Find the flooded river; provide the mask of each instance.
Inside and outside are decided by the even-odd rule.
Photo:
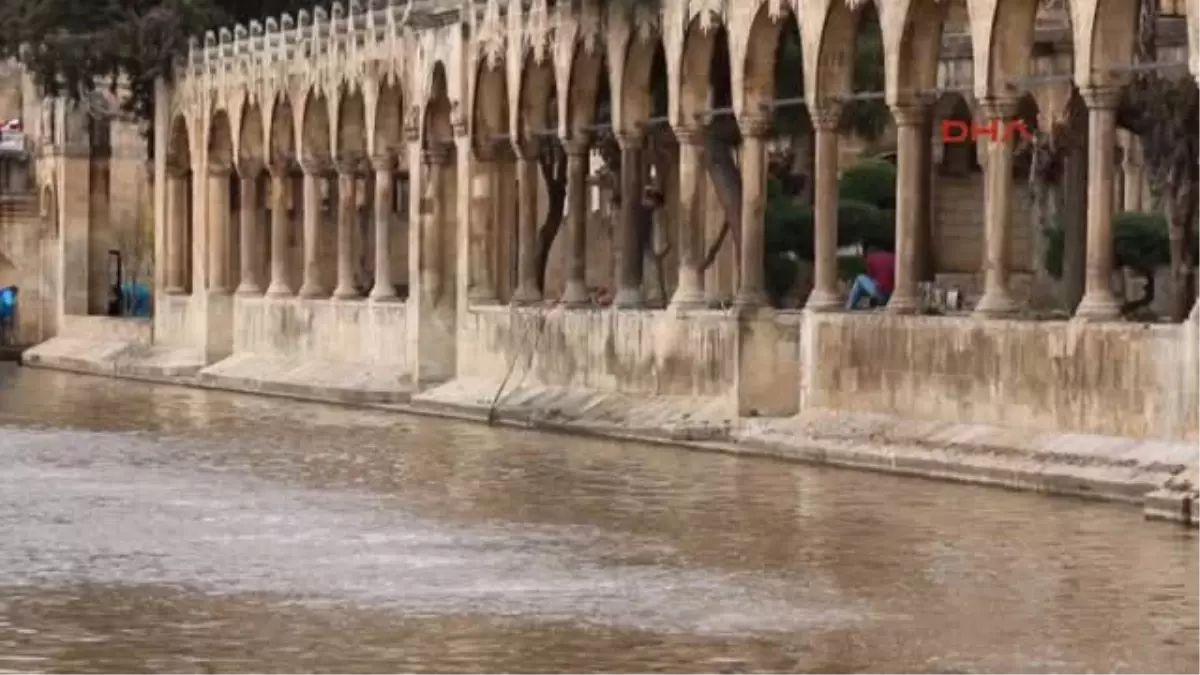
[[[10,368],[0,371],[0,671],[148,672],[634,671],[959,672],[1198,671],[1197,539],[1194,531],[1143,520],[1135,508],[640,445],[591,440],[319,405]]]

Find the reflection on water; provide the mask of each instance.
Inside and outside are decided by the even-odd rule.
[[[439,420],[27,370],[0,371],[0,670],[116,672],[173,671],[771,671],[836,672],[1197,671],[1197,544],[1192,531],[1143,521],[1133,508],[635,445],[505,430]]]

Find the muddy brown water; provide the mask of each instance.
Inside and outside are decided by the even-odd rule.
[[[0,366],[0,671],[153,672],[433,672],[437,671],[808,672],[1198,672],[1197,539],[1193,530],[1144,521],[1135,508],[872,474],[538,433],[321,405]]]

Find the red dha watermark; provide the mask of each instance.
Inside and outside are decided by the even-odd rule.
[[[1015,138],[1026,141],[1033,141],[1034,137],[1024,121],[1020,119],[1015,119],[1001,124],[998,120],[993,120],[986,124],[981,124],[958,120],[942,120],[942,141],[949,144],[960,143],[975,143],[985,136],[992,142],[1006,143]]]

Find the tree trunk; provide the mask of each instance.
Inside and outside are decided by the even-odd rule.
[[[1136,300],[1126,302],[1121,309],[1122,314],[1129,317],[1142,309],[1151,305],[1155,299],[1156,295],[1155,273],[1153,269],[1134,269],[1132,270],[1144,279],[1144,288],[1142,296]]]
[[[1191,241],[1193,235],[1191,226],[1196,214],[1195,196],[1189,185],[1174,185],[1174,194],[1167,212],[1170,254],[1170,267],[1171,291],[1170,316],[1173,321],[1180,322],[1186,320],[1195,301],[1196,284],[1192,277],[1194,261],[1191,260],[1193,247]]]
[[[561,228],[564,218],[567,174],[565,154],[560,146],[556,145],[544,152],[539,163],[547,191],[547,210],[545,218],[537,234],[536,262],[538,271],[538,288],[544,295],[548,262],[552,246]]]

